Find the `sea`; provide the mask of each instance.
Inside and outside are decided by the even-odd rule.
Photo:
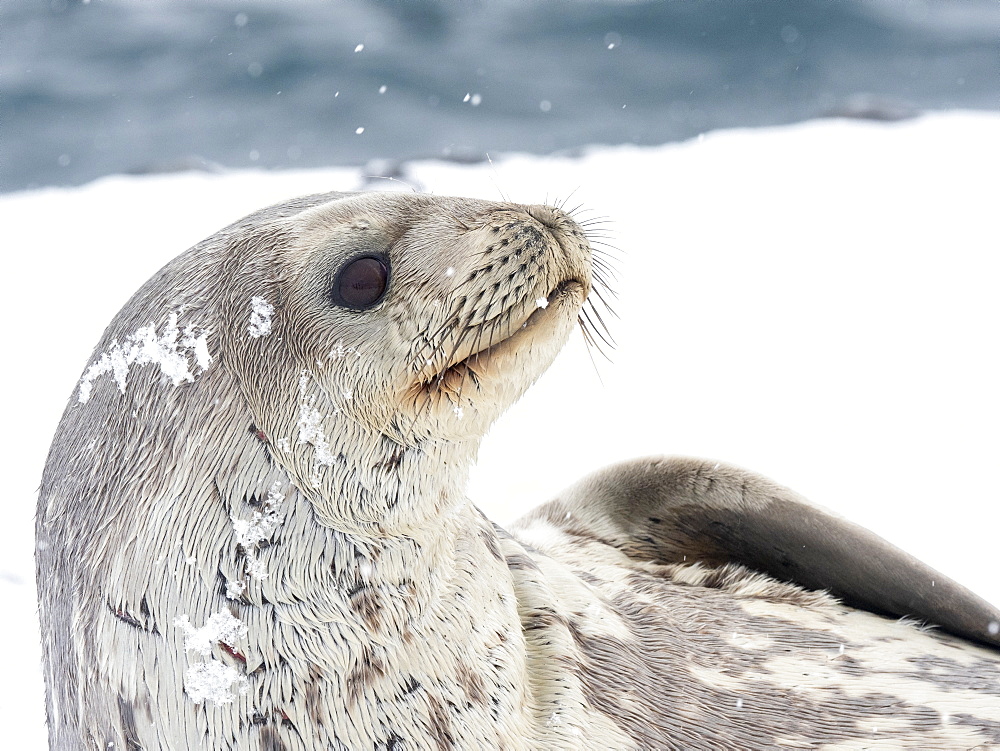
[[[900,120],[928,110],[1000,110],[1000,1],[985,0],[116,0],[0,0],[0,192],[86,183],[106,174],[355,165],[381,177],[401,174],[409,160],[432,158],[476,162],[511,152],[574,154],[592,145],[657,144],[688,139],[710,130],[783,124],[827,116]]]

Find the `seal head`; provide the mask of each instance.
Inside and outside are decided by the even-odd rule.
[[[409,194],[311,195],[256,212],[182,254],[143,286],[110,324],[68,405],[50,451],[39,500],[37,562],[52,748],[143,747],[284,748],[295,736],[325,747],[360,747],[404,738],[422,747],[433,737],[451,737],[458,745],[530,736],[516,608],[491,612],[487,603],[515,602],[509,573],[497,550],[495,529],[464,498],[468,471],[485,429],[544,371],[572,331],[592,284],[590,247],[580,227],[560,209]],[[463,677],[491,670],[492,699]],[[448,731],[443,706],[469,707]],[[369,726],[372,711],[381,718],[378,733]]]
[[[393,519],[440,513],[439,507],[419,511],[406,503],[393,510],[368,501],[332,509],[329,500],[345,503],[343,489],[331,486],[335,474],[323,470],[346,448],[356,454],[359,443],[388,442],[406,452],[430,440],[477,444],[487,428],[547,368],[571,332],[591,283],[589,246],[576,224],[560,212],[543,206],[526,208],[404,194],[368,194],[328,202],[298,214],[289,227],[265,227],[269,239],[253,239],[253,262],[230,281],[236,302],[262,297],[279,309],[270,337],[225,336],[237,379],[260,428],[267,437],[297,439],[310,415],[336,416],[337,426],[317,432],[310,449],[280,456],[301,486],[316,488],[314,500],[322,517],[336,525],[375,524],[392,527]],[[350,305],[342,296],[345,276],[367,265],[385,291],[363,304]],[[247,302],[229,304],[231,331],[246,327]]]

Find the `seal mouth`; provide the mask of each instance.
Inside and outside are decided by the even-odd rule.
[[[478,384],[482,379],[496,375],[495,361],[506,359],[499,356],[516,351],[524,341],[534,336],[540,325],[553,318],[569,299],[581,304],[585,296],[586,284],[581,280],[573,278],[561,282],[544,298],[539,298],[535,301],[537,307],[505,338],[476,351],[457,361],[421,379],[418,385],[419,391],[430,392],[434,390],[454,392],[457,396],[465,384],[471,383]]]

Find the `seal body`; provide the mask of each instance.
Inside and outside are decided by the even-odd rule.
[[[814,507],[790,491],[748,471],[704,460],[657,457],[629,462],[597,472],[516,524],[511,531],[531,552],[518,575],[547,590],[544,595],[520,600],[523,622],[537,645],[559,643],[558,653],[578,671],[588,703],[613,718],[626,737],[620,748],[661,749],[984,749],[1000,747],[1000,654],[997,650],[998,610],[865,530]],[[869,611],[919,614],[923,620],[887,618]],[[834,589],[840,597],[800,586],[795,579]],[[928,621],[982,643],[978,644],[921,624]],[[871,609],[848,607],[846,599]]]
[[[990,648],[894,622],[804,588],[829,588],[861,609],[888,591],[886,613],[920,615],[970,639],[991,643],[994,609],[948,582],[947,603],[871,570],[833,578],[824,569],[876,549],[892,571],[915,571],[911,561],[850,528],[829,526],[843,545],[826,546],[808,504],[739,470],[661,461],[610,470],[539,510],[510,535],[489,522],[464,497],[467,474],[485,429],[543,372],[568,337],[593,285],[590,247],[579,226],[558,209],[407,194],[312,195],[254,213],[189,250],[148,281],[110,324],[69,403],[50,452],[39,499],[37,568],[51,749],[76,749],[775,748],[961,748],[1000,741],[1000,658]],[[778,505],[787,511],[780,536],[818,554],[789,553],[771,568],[772,546],[756,544]],[[718,536],[719,518],[737,532]]]

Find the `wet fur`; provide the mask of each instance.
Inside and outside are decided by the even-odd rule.
[[[703,535],[687,535],[693,525],[677,524],[678,511],[696,502],[704,515],[713,508],[746,518],[749,512],[787,504],[796,505],[808,525],[825,517],[824,537],[853,529],[764,477],[733,467],[699,460],[658,458],[628,462],[593,474],[511,527],[513,535],[530,545],[538,579],[549,580],[567,571],[578,580],[573,597],[568,586],[553,587],[544,599],[547,640],[553,630],[568,637],[570,662],[583,678],[589,703],[610,715],[638,749],[985,749],[1000,745],[1000,652],[965,641],[910,619],[894,620],[847,606],[832,596],[778,580],[735,562],[746,551],[732,550],[726,562],[721,548]],[[937,573],[937,584],[951,596],[951,608],[979,612],[982,641],[998,641],[988,624],[1000,622],[1000,612]],[[909,559],[880,540],[872,557]],[[887,598],[910,582],[886,583]]]

